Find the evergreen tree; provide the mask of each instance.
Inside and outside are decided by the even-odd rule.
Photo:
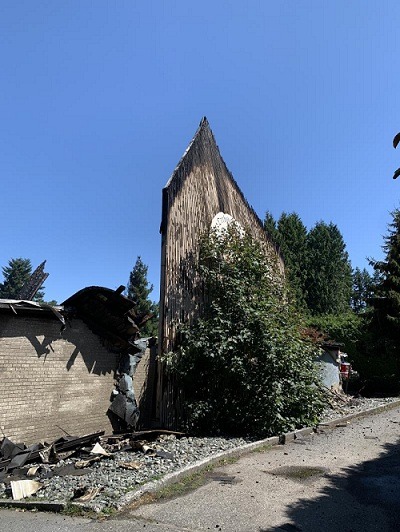
[[[395,354],[397,357],[400,353],[400,210],[396,209],[392,214],[392,221],[389,226],[389,232],[385,239],[383,248],[386,255],[385,260],[381,261],[370,261],[378,275],[380,279],[377,286],[374,301],[374,323],[378,336],[384,340],[385,350],[388,354]]]
[[[29,280],[32,273],[32,267],[30,259],[18,258],[16,259],[10,259],[8,265],[2,268],[4,278],[3,283],[0,283],[0,298],[7,299],[18,299],[21,290],[25,283]],[[34,297],[34,301],[43,302],[44,292],[41,288]]]
[[[368,305],[368,301],[371,297],[373,292],[373,279],[369,273],[365,268],[362,270],[356,266],[352,273],[352,289],[351,306],[354,312],[359,313],[364,312]]]
[[[282,213],[277,223],[271,213],[267,211],[264,220],[264,227],[271,240],[280,248],[284,260],[287,279],[298,310],[303,311],[308,311],[313,315],[336,314],[347,313],[350,309],[350,302],[359,313],[365,305],[365,301],[372,289],[369,285],[372,281],[367,271],[356,271],[353,279],[350,263],[343,238],[337,226],[331,223],[318,222],[309,233],[297,213]]]
[[[294,300],[298,309],[306,309],[307,254],[307,230],[300,218],[296,213],[287,214],[283,212],[277,224],[277,240],[284,259],[286,273]]]
[[[153,317],[141,328],[141,336],[157,336],[158,332],[158,306],[148,298],[153,289],[153,285],[149,285],[147,278],[148,268],[142,261],[140,256],[138,256],[135,264],[130,274],[128,286],[126,292],[127,297],[136,303],[136,310],[140,315],[153,314]]]
[[[266,212],[263,225],[266,232],[271,241],[276,245],[279,245],[278,240],[278,234],[277,225],[275,220],[272,214],[268,211],[266,211]]]
[[[349,310],[352,288],[352,282],[351,267],[343,238],[337,226],[331,223],[329,225],[321,221],[316,224],[309,232],[307,238],[308,257],[307,276],[307,305],[312,314],[316,315],[327,314],[341,314]]]

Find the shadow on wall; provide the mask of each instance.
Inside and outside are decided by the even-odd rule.
[[[2,332],[2,338],[27,338],[36,354],[45,363],[53,358],[61,359],[67,359],[66,366],[67,371],[71,370],[80,354],[89,374],[105,375],[115,371],[115,355],[107,349],[100,338],[95,334],[79,319],[72,320],[67,326],[65,330],[61,331],[61,325],[59,321],[48,319],[21,319],[17,318],[10,318],[14,321],[12,327],[6,327]]]
[[[301,499],[287,508],[288,522],[277,527],[269,528],[260,528],[258,532],[281,532],[285,531],[328,532],[345,532],[400,531],[400,439],[397,443],[384,445],[380,457],[343,470],[343,475],[328,475],[329,485],[322,489],[320,496],[314,499]]]
[[[142,371],[141,379],[141,383],[138,382],[138,376],[134,376],[134,386],[140,412],[139,423],[138,427],[142,429],[151,427],[156,416],[157,386],[157,378],[158,374],[157,369],[157,351],[158,347],[155,339],[152,339],[149,346],[148,355],[141,360],[139,367],[139,372]]]
[[[186,256],[179,258],[179,267],[177,268],[176,277],[170,279],[166,288],[165,301],[164,337],[164,342],[162,346],[162,351],[165,352],[172,350],[176,347],[176,336],[178,326],[197,316],[201,310],[203,299],[203,288],[199,280],[197,272],[197,258],[193,252],[188,252]]]

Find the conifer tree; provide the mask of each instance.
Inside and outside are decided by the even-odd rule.
[[[365,268],[362,270],[356,266],[352,273],[352,289],[351,306],[354,312],[358,314],[364,312],[368,305],[368,301],[371,297],[373,292],[373,279],[369,273]]]
[[[136,311],[140,314],[153,314],[153,318],[146,322],[146,323],[141,330],[141,336],[157,336],[158,330],[158,306],[148,298],[153,289],[153,285],[149,285],[147,278],[148,268],[142,261],[140,256],[138,256],[135,264],[130,274],[129,281],[126,293],[127,297],[136,303]]]
[[[340,314],[348,311],[350,307],[352,284],[351,267],[343,238],[339,230],[335,224],[331,223],[329,225],[324,222],[320,221],[309,232],[307,238],[308,255],[307,278],[307,305],[311,313],[315,315],[328,314]]]
[[[263,223],[265,231],[270,239],[275,245],[279,245],[278,240],[278,235],[277,224],[272,214],[268,211],[266,211],[265,217],[264,219],[264,223]]]
[[[374,318],[375,325],[379,330],[379,335],[385,340],[386,352],[398,355],[400,354],[400,210],[396,209],[392,214],[392,221],[389,226],[389,233],[385,238],[384,249],[386,256],[383,261],[370,261],[375,270],[379,274],[380,280],[376,289],[374,301]]]
[[[284,212],[280,217],[277,224],[278,242],[279,246],[284,258],[286,272],[289,282],[296,307],[303,310],[306,308],[306,291],[307,269],[307,230],[300,218],[296,213],[287,214]]]

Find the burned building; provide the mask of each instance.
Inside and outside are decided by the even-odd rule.
[[[162,237],[159,345],[162,353],[174,348],[177,324],[185,322],[196,313],[200,303],[201,293],[196,285],[194,266],[198,257],[200,237],[209,231],[216,217],[223,213],[233,218],[255,238],[263,244],[267,259],[273,267],[278,282],[282,282],[284,274],[284,264],[279,252],[266,235],[262,222],[248,203],[222,158],[207,119],[203,118],[195,135],[162,192],[162,219],[160,232]]]
[[[3,435],[15,440],[22,440],[28,443],[54,439],[65,434],[86,434],[102,430],[113,432],[115,416],[128,426],[136,425],[139,418],[139,403],[145,401],[147,374],[139,371],[138,380],[134,382],[136,367],[142,358],[149,359],[150,353],[145,351],[146,343],[137,339],[142,317],[136,315],[134,309],[135,304],[117,291],[101,287],[88,287],[71,296],[60,306],[41,305],[32,301],[0,300],[0,376],[1,380],[0,403],[0,425]],[[140,395],[134,393],[134,388],[138,389]]]
[[[262,222],[248,203],[222,158],[207,119],[203,118],[195,135],[162,192],[162,219],[160,232],[162,236],[159,345],[159,353],[171,351],[176,345],[176,335],[179,324],[195,318],[202,305],[203,294],[196,273],[196,265],[201,237],[209,232],[212,226],[228,219],[234,220],[264,246],[266,258],[271,267],[275,282],[282,283],[284,278],[284,264],[279,252],[266,235]],[[163,425],[173,426],[175,401],[169,385],[160,371],[158,387],[159,422]]]
[[[0,427],[6,436],[31,442],[44,438],[53,439],[65,433],[80,434],[113,429],[111,421],[114,414],[131,428],[137,423],[139,414],[135,401],[140,402],[144,423],[173,427],[177,417],[175,395],[161,365],[155,375],[155,348],[144,352],[144,344],[136,343],[142,318],[134,313],[134,303],[123,296],[121,291],[98,287],[85,288],[66,300],[61,307],[42,306],[25,299],[31,299],[45,277],[43,262],[34,274],[20,301],[0,300],[0,377],[2,381],[0,396]],[[195,317],[203,303],[203,295],[196,271],[200,239],[213,227],[233,221],[261,243],[272,272],[272,282],[282,283],[284,278],[284,264],[278,251],[265,233],[262,222],[248,203],[222,158],[208,123],[205,117],[162,193],[162,238],[159,349],[160,353],[175,349],[177,326]],[[140,359],[139,371],[135,371]]]

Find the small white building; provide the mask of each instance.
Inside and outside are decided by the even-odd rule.
[[[321,345],[323,352],[316,360],[321,369],[322,384],[329,389],[333,389],[338,391],[342,389],[342,385],[340,373],[341,361],[344,354],[339,350],[344,344],[326,342]]]

